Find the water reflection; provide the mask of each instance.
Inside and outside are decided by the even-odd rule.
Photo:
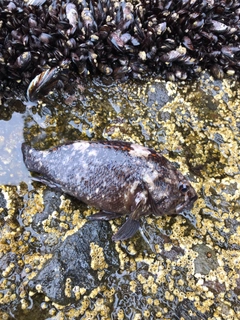
[[[21,145],[24,140],[23,136],[24,124],[24,118],[23,114],[18,113],[14,112],[8,121],[0,120],[0,184],[11,184],[15,185],[19,184],[23,180],[28,180],[29,174],[25,168],[22,161],[21,151]]]

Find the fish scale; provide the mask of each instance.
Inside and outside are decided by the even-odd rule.
[[[100,210],[99,212],[89,217],[90,220],[108,220],[127,215],[128,219],[113,237],[113,240],[125,240],[133,236],[140,227],[140,218],[153,213],[155,216],[177,214],[186,209],[191,209],[197,198],[197,194],[187,179],[165,158],[154,150],[140,145],[121,141],[75,141],[43,151],[32,148],[26,144],[22,145],[23,158],[26,166],[29,170],[38,174],[34,179],[51,187],[55,187]]]

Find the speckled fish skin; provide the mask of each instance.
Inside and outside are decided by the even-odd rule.
[[[164,157],[152,149],[139,145],[121,141],[99,142],[76,141],[43,151],[37,150],[25,144],[21,145],[25,164],[28,170],[41,174],[36,179],[52,187],[58,187],[64,192],[73,196],[85,203],[100,209],[99,213],[92,215],[89,219],[108,220],[124,215],[129,215],[128,219],[114,236],[113,240],[124,240],[133,236],[140,227],[139,218],[152,212],[155,216],[177,214],[185,209],[191,209],[197,197],[195,190],[183,175]]]

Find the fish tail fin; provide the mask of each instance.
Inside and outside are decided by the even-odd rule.
[[[32,171],[36,171],[34,167],[35,162],[34,159],[34,152],[36,150],[29,145],[25,143],[23,143],[21,149],[22,149],[23,159],[24,162],[28,170]]]
[[[26,163],[28,158],[29,158],[29,152],[31,148],[30,146],[25,143],[22,143],[21,150],[22,148],[23,159],[24,163]]]

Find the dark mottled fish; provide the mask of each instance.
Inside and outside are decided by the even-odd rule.
[[[113,237],[113,240],[124,240],[133,236],[140,227],[139,218],[152,213],[158,216],[166,214],[177,214],[186,209],[191,209],[197,198],[197,194],[191,185],[181,173],[163,156],[152,149],[126,142],[116,141],[97,142],[77,141],[43,151],[36,150],[25,144],[21,145],[25,164],[29,170],[40,174],[37,180],[52,187],[56,187],[84,202],[99,209],[100,212],[91,216],[90,220],[110,220],[125,215],[129,215],[128,219]]]

